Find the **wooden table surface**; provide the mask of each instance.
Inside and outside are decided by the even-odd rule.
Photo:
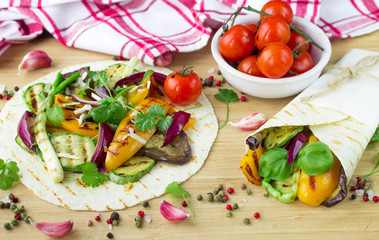
[[[361,199],[350,200],[351,191],[343,202],[331,208],[322,207],[310,207],[298,201],[291,204],[284,204],[272,198],[264,197],[262,188],[249,184],[239,168],[239,163],[244,154],[244,139],[248,133],[229,126],[221,130],[202,169],[181,185],[191,194],[189,200],[196,216],[177,223],[169,222],[162,217],[159,211],[159,204],[164,199],[180,207],[181,199],[165,195],[149,201],[150,207],[144,209],[139,205],[120,211],[121,220],[119,225],[113,228],[114,239],[284,239],[373,239],[379,237],[379,203],[365,202]],[[17,85],[22,86],[53,71],[72,65],[95,61],[110,60],[111,56],[103,54],[65,47],[54,39],[43,38],[21,45],[14,45],[0,57],[0,84],[4,84],[10,89]],[[0,199],[6,194],[12,192],[20,199],[20,204],[25,205],[27,212],[35,222],[59,222],[71,219],[75,222],[73,231],[62,239],[107,239],[106,235],[109,231],[105,222],[111,213],[102,212],[102,222],[94,222],[96,212],[67,210],[44,201],[36,197],[21,184],[17,182],[10,191],[0,191]],[[247,96],[247,102],[237,102],[230,105],[230,119],[234,122],[253,112],[261,112],[271,117],[293,98],[268,100]],[[183,65],[190,66],[202,77],[210,76],[207,70],[218,67],[213,59],[209,45],[200,51],[188,53],[176,53],[170,69],[179,70]],[[352,39],[332,40],[333,51],[330,63],[334,63],[352,48],[358,48],[379,51],[379,31]],[[46,51],[55,63],[51,68],[40,69],[20,76],[17,75],[17,67],[24,55],[28,52],[37,49]],[[205,196],[207,192],[211,192],[219,184],[236,189],[227,203],[243,203],[242,207],[233,211],[233,217],[229,218],[225,217],[225,203],[212,203],[195,200],[198,194]],[[0,228],[0,239],[50,239],[40,233],[30,225],[23,222],[11,231]],[[379,147],[378,143],[368,147],[354,175],[362,175],[370,172],[377,160],[377,154]],[[212,96],[217,92],[217,86],[203,90],[212,103],[220,124],[224,121],[226,114],[226,106]],[[136,228],[133,219],[142,208],[152,218],[152,222],[144,224],[142,228]],[[2,209],[0,215],[0,225],[13,219],[11,211]],[[257,220],[253,219],[251,225],[244,225],[242,221],[247,217],[252,218],[254,212],[261,212],[261,217]],[[379,193],[379,174],[373,176],[373,190]],[[243,182],[254,192],[249,197],[240,188]],[[87,223],[90,218],[95,224],[88,228]],[[1,100],[0,110],[7,101]],[[227,83],[223,87],[231,88]]]

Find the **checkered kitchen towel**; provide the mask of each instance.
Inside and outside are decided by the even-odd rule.
[[[131,58],[136,55],[144,62],[148,64],[166,65],[171,62],[172,51],[181,52],[186,52],[198,50],[206,45],[214,28],[218,27],[233,12],[241,6],[249,5],[257,9],[261,8],[268,0],[123,0],[0,0],[0,55],[12,44],[24,43],[39,36],[44,28],[64,45],[78,48]],[[347,38],[369,33],[379,28],[379,0],[287,0],[293,9],[295,15],[306,18],[317,24],[332,38]]]

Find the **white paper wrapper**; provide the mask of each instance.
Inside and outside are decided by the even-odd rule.
[[[359,76],[353,79],[348,79],[337,89],[325,95],[314,99],[307,103],[302,103],[300,99],[315,93],[318,93],[326,89],[326,84],[341,72],[338,70],[330,70],[319,78],[315,83],[310,86],[300,94],[259,129],[251,135],[253,136],[262,131],[271,127],[284,126],[309,126],[314,135],[321,141],[328,145],[331,150],[338,158],[343,166],[348,180],[350,179],[370,139],[373,135],[379,123],[379,81],[375,79],[364,76]],[[379,53],[365,50],[353,49],[346,54],[336,65],[344,67],[353,66],[360,60],[367,56],[374,56],[379,55]],[[379,77],[379,64],[365,72]]]

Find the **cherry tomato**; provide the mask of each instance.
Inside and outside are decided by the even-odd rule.
[[[257,30],[257,24],[246,24],[247,27],[250,28],[250,31],[251,29],[254,34]]]
[[[273,78],[279,78],[285,75],[291,67],[293,62],[293,56],[290,48],[286,45],[280,42],[274,42],[264,47],[260,53],[257,58],[257,65],[259,69],[266,77]]]
[[[237,68],[240,71],[253,76],[261,77],[265,77],[260,71],[257,66],[257,56],[255,55],[250,55],[242,60],[239,64]]]
[[[220,38],[219,45],[219,50],[221,54],[225,59],[233,61],[238,61],[247,56],[251,54],[255,47],[254,42],[254,33],[245,25],[238,24],[233,26]]]
[[[275,16],[283,18],[288,24],[292,22],[293,18],[293,13],[292,9],[288,3],[280,0],[275,0],[267,2],[262,8],[261,11],[270,14],[271,16]],[[260,15],[260,19],[266,18],[266,16],[262,15]]]
[[[303,51],[299,56],[298,58],[294,58],[294,60],[291,69],[290,67],[290,71],[295,72],[293,73],[299,74],[303,73],[311,69],[314,65],[313,59],[309,53],[305,51]]]
[[[275,42],[281,42],[285,44],[289,41],[291,33],[288,25],[282,18],[273,16],[272,16],[265,18],[261,23],[255,35],[255,42],[258,49],[260,50],[265,46],[270,43]]]
[[[297,46],[295,45],[300,44],[306,41],[307,40],[296,32],[292,30],[290,39],[287,44],[290,48],[292,50]],[[298,52],[302,49],[305,48],[305,51],[309,52],[310,47],[310,43],[309,42],[305,44],[304,43],[303,47],[300,47],[297,52]]]
[[[182,71],[177,71],[167,76],[164,83],[164,89],[167,97],[174,103],[181,105],[189,104],[197,100],[200,95],[202,91],[202,83],[200,77],[190,69],[183,67]]]

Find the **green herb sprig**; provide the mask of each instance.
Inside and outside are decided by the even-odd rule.
[[[185,197],[191,195],[179,185],[178,182],[173,182],[169,184],[168,184],[166,188],[165,193],[170,193],[172,196],[179,197],[181,196],[187,204],[188,208],[189,207],[192,217],[196,217],[195,216],[190,205]]]
[[[157,126],[158,126],[159,130],[161,131],[165,131],[171,125],[172,121],[173,120],[171,116],[165,116],[166,111],[165,110],[163,106],[159,104],[155,104],[157,105],[153,105],[147,109],[146,113],[141,112],[139,113],[138,114],[134,120],[136,128],[140,131],[143,132],[143,131],[147,131]]]
[[[61,124],[60,120],[63,120],[65,115],[64,116],[63,110],[59,105],[55,105],[47,109],[46,113],[47,115],[47,117],[50,123],[52,123],[54,127],[61,127],[62,124]]]
[[[229,102],[239,101],[238,95],[232,90],[228,89],[219,88],[219,93],[215,94],[214,97],[226,103],[227,109],[227,117],[225,121],[221,127],[219,127],[219,131],[220,130],[226,125],[229,120]]]
[[[2,159],[0,159],[0,189],[5,190],[10,189],[12,186],[14,182],[18,182],[19,181],[19,177],[18,172],[19,174],[19,169],[16,162],[8,160],[6,162]]]
[[[98,168],[97,168],[96,164],[95,164],[91,162],[87,162],[83,167],[82,172],[83,170],[83,173],[81,179],[81,180],[86,186],[97,187],[102,183],[108,180],[109,178],[109,176],[100,172],[98,172]]]

